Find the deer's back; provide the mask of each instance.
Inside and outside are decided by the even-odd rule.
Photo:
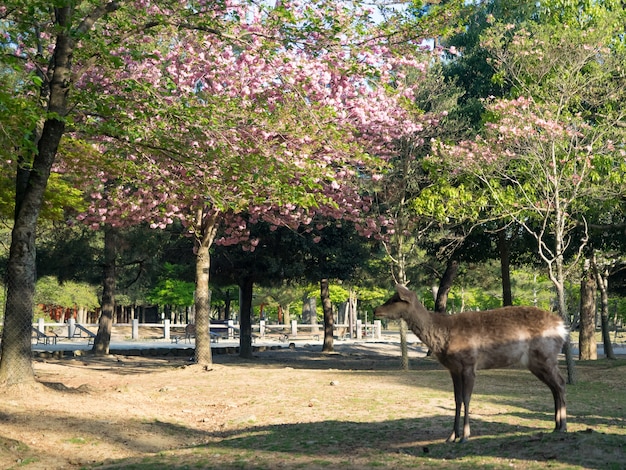
[[[448,362],[455,363],[472,364],[478,369],[500,368],[521,363],[527,365],[529,360],[538,357],[556,357],[563,345],[566,331],[562,319],[555,314],[533,307],[519,307],[513,306],[484,311],[470,312],[447,316],[442,315],[437,321],[447,329],[447,343],[443,351],[434,351],[438,358],[448,368]]]

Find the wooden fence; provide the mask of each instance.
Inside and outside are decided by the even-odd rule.
[[[322,324],[299,324],[295,319],[288,325],[270,324],[265,321],[252,325],[252,332],[256,339],[278,339],[282,340],[295,339],[322,339],[324,331]],[[79,324],[72,318],[63,323],[50,323],[41,318],[33,325],[33,329],[39,332],[38,337],[44,337],[54,331],[54,336],[59,339],[64,338],[86,338],[92,341],[99,324]],[[186,324],[171,323],[170,320],[165,320],[161,323],[140,323],[137,318],[128,323],[114,323],[112,328],[123,329],[128,329],[132,340],[154,339],[154,330],[162,330],[162,334],[157,334],[159,338],[169,340],[181,331],[185,330]],[[334,324],[334,336],[341,339],[374,339],[378,340],[382,338],[382,328],[380,320],[376,320],[372,323],[366,323],[358,319],[352,329],[346,324]],[[231,320],[229,322],[210,323],[211,334],[218,334],[220,338],[233,340],[239,338],[240,325]]]

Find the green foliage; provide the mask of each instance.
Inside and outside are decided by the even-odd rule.
[[[393,295],[393,291],[390,289],[385,289],[378,287],[355,287],[358,303],[358,311],[366,311],[373,313],[374,308],[380,305]]]
[[[626,298],[609,298],[609,311],[611,319],[617,319],[622,325],[626,324]]]
[[[34,103],[21,95],[24,86],[23,77],[16,68],[3,61],[11,54],[5,53],[4,48],[0,47],[0,56],[2,60],[0,67],[0,217],[12,217],[14,208],[15,182],[14,180],[18,162],[34,150],[34,142],[33,133],[38,119],[37,108]],[[20,154],[16,149],[23,149]]]
[[[349,297],[350,293],[347,289],[340,285],[334,284],[329,284],[329,295],[331,302],[336,305],[340,304],[347,301]]]
[[[619,27],[623,26],[625,13],[623,3],[618,0],[602,0],[598,1],[578,0],[574,1],[570,0],[550,0],[540,2],[540,9],[539,20],[545,23],[550,23],[559,26],[568,25],[573,28],[583,30],[583,29],[603,27],[603,23],[608,20],[613,25]]]
[[[44,196],[44,200],[41,213],[41,216],[49,220],[65,220],[68,211],[79,212],[86,210],[87,206],[83,196],[83,192],[75,187],[72,183],[57,173],[51,173]]]
[[[452,220],[460,221],[473,220],[477,220],[480,216],[481,212],[487,207],[488,199],[485,194],[481,193],[477,187],[466,186],[464,183],[454,184],[441,179],[434,185],[424,189],[412,202],[413,208],[418,215],[427,216],[435,220],[446,223]]]
[[[358,309],[359,313],[364,312],[368,312],[370,321],[373,309],[384,302],[393,295],[393,291],[389,289],[385,289],[376,287],[348,286],[342,283],[331,281],[329,285],[329,294],[331,303],[335,309],[348,300],[352,290],[356,293]],[[320,297],[320,290],[319,285],[312,284],[297,290],[301,294],[296,298],[292,298],[292,302],[289,304],[291,308],[290,312],[292,316],[299,316],[302,310],[303,304],[303,298],[316,298],[317,301],[316,306],[318,318],[323,318],[323,312]],[[268,289],[260,288],[257,294],[257,298],[266,299]]]
[[[530,268],[526,270],[522,269],[514,269],[511,274],[514,305],[533,305],[546,310],[551,310],[554,302],[554,290],[551,282],[546,274]]]
[[[35,303],[59,306],[64,307],[84,307],[90,309],[96,309],[99,305],[99,301],[97,292],[97,288],[89,284],[83,282],[67,281],[60,284],[56,277],[52,276],[46,276],[41,278],[37,281],[35,293]]]
[[[154,304],[176,306],[192,306],[194,302],[195,283],[184,281],[179,279],[181,270],[186,268],[169,263],[165,263],[163,267],[163,271],[157,284],[148,294],[147,299]]]
[[[64,175],[52,172],[50,175],[46,189],[40,215],[41,218],[50,221],[61,221],[66,219],[68,212],[76,213],[86,210],[87,206],[83,196],[83,192],[76,187],[73,181],[70,180]],[[5,161],[0,163],[0,167],[3,171],[0,174],[0,216],[7,217],[12,217],[15,205],[15,174],[17,170],[17,165],[13,163],[9,164]],[[3,145],[1,139],[0,140],[0,145]],[[14,154],[11,158],[15,158]]]
[[[499,263],[494,261],[482,261],[480,262],[468,262],[462,263],[456,280],[448,296],[447,311],[451,313],[472,310],[483,310],[502,307],[502,288]],[[512,292],[514,305],[533,305],[547,310],[551,310],[554,300],[554,288],[544,271],[538,271],[536,267],[522,265],[511,271]],[[419,298],[428,309],[433,310],[435,302],[430,284],[421,285],[417,293]]]
[[[262,285],[255,289],[254,305],[258,307],[263,303],[266,317],[272,320],[277,320],[278,305],[289,311],[289,315],[293,318],[299,318],[302,312],[304,300],[306,298],[316,298],[316,312],[319,320],[323,317],[323,313],[320,299],[319,285],[312,284],[306,285],[294,285],[286,283],[279,286],[272,286],[268,287]],[[340,292],[335,294],[340,298],[345,295]],[[330,285],[331,292],[335,290],[333,284]]]
[[[160,305],[183,306],[193,306],[195,285],[192,283],[175,279],[162,279],[157,284],[148,294],[147,299],[151,302]]]
[[[37,99],[43,80],[37,73],[24,70],[24,60],[18,60],[14,52],[15,44],[3,42],[11,37],[8,35],[0,40],[0,212],[0,217],[13,217],[15,198],[15,181],[18,165],[28,170],[37,151],[36,143],[45,114]],[[39,217],[50,220],[63,220],[66,209],[84,210],[85,206],[80,192],[73,183],[64,175],[52,172],[44,196],[44,203]],[[11,29],[14,24],[7,21],[2,24],[3,32]],[[20,39],[28,41],[28,35],[20,34]]]
[[[488,52],[490,63],[510,88],[510,99],[490,99],[485,102],[490,113],[484,116],[482,131],[474,140],[442,147],[450,180],[455,184],[462,173],[474,176],[477,184],[489,197],[489,203],[481,217],[485,220],[513,220],[536,239],[539,255],[549,272],[558,300],[555,304],[563,317],[570,314],[574,307],[565,294],[569,257],[581,253],[589,239],[582,227],[588,227],[590,222],[606,217],[607,212],[621,215],[623,209],[614,203],[623,198],[624,186],[618,174],[622,173],[624,131],[626,127],[624,74],[626,56],[623,52],[623,23],[618,25],[604,11],[586,19],[589,28],[573,27],[581,25],[565,15],[557,21],[540,17],[510,24],[496,22],[481,35],[481,46]],[[562,9],[585,7],[567,2]],[[537,298],[525,299],[524,303],[536,303]],[[568,372],[572,362],[568,357]],[[577,268],[574,262],[569,269]],[[545,301],[544,308],[551,306]]]

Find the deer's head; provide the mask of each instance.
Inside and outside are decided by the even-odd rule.
[[[385,318],[391,320],[403,318],[403,314],[415,307],[415,303],[417,300],[417,295],[404,286],[398,284],[396,287],[397,292],[388,300],[383,304],[374,310],[374,316],[377,318]]]

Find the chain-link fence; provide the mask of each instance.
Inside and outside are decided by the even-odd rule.
[[[34,299],[34,284],[28,281],[20,280],[21,276],[6,274],[3,281],[1,305],[2,333],[0,347],[0,383],[10,385],[32,381],[34,376],[32,366],[32,342],[45,334],[33,326]],[[18,274],[22,274],[21,269],[16,269]]]
[[[6,304],[6,293],[7,289],[6,284],[5,282],[0,282],[0,323],[3,323],[5,314]]]

